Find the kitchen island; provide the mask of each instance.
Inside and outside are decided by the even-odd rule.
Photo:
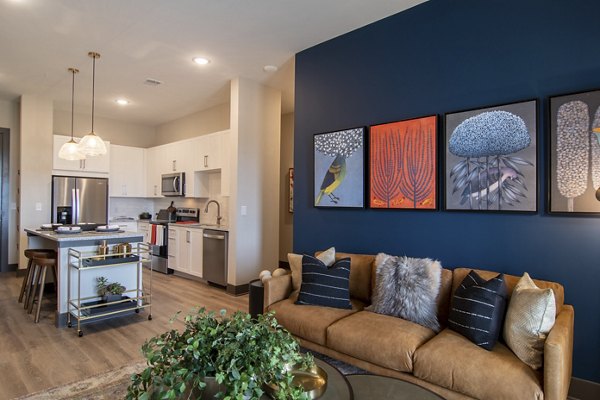
[[[143,237],[140,233],[117,231],[119,232],[106,232],[86,231],[79,233],[58,233],[49,230],[31,229],[24,229],[28,236],[28,249],[54,249],[57,254],[57,299],[58,303],[56,312],[55,325],[60,328],[67,325],[68,301],[69,297],[68,288],[68,274],[71,274],[71,299],[76,298],[79,288],[81,297],[92,297],[96,295],[96,278],[102,276],[107,278],[109,282],[119,282],[128,289],[133,289],[137,287],[142,287],[142,274],[136,273],[137,261],[115,267],[100,268],[82,272],[76,268],[69,268],[69,262],[74,263],[72,254],[92,255],[96,253],[100,245],[105,241],[108,246],[112,247],[120,243],[130,243],[134,251],[143,243]],[[78,281],[78,273],[82,275]],[[68,254],[71,248],[71,256]],[[147,254],[141,256],[147,258]]]

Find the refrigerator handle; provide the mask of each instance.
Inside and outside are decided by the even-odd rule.
[[[75,222],[77,218],[77,209],[76,194],[75,189],[71,189],[71,193],[72,215],[72,223],[76,223]]]
[[[76,224],[77,224],[81,221],[79,220],[80,216],[80,193],[79,189],[73,189],[75,190],[76,204],[75,202],[76,212],[76,218],[74,222]]]

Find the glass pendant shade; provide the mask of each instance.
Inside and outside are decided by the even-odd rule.
[[[85,159],[85,155],[81,152],[78,143],[77,144],[73,138],[61,146],[58,155],[59,158],[67,160],[80,160]]]
[[[72,73],[72,79],[71,114],[71,139],[67,142],[61,146],[58,155],[59,158],[71,161],[85,159],[85,155],[81,152],[78,144],[73,137],[74,115],[74,96],[75,78],[75,74],[79,72],[76,68],[72,68],[67,69]]]
[[[103,140],[93,132],[90,132],[82,138],[79,144],[79,151],[85,155],[90,157],[104,155],[108,152],[105,144]]]

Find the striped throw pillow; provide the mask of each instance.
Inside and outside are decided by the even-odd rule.
[[[470,271],[456,290],[453,296],[448,322],[449,327],[467,338],[479,346],[487,350],[492,350],[497,341],[502,328],[507,299],[507,288],[503,273],[487,281],[482,278],[474,271]]]
[[[305,305],[315,305],[346,309],[352,309],[349,293],[350,258],[344,258],[337,261],[329,268],[321,260],[305,254],[302,259],[302,281],[300,290],[296,304]]]

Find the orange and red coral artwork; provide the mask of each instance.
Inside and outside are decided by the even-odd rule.
[[[372,126],[370,130],[370,208],[419,209],[437,209],[437,116],[419,118]]]

